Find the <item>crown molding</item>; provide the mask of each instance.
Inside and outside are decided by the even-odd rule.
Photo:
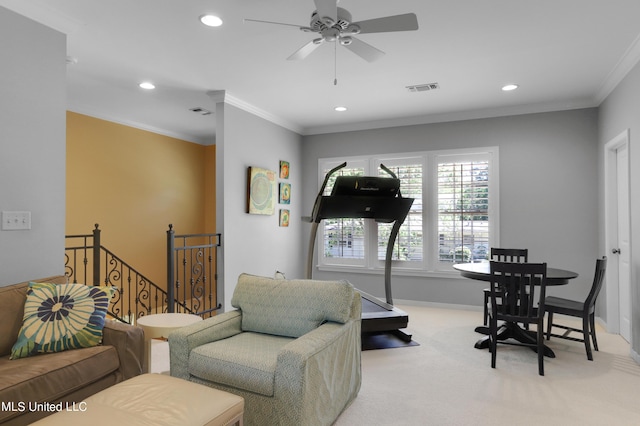
[[[302,135],[307,136],[322,134],[369,130],[384,128],[409,126],[470,120],[501,117],[569,110],[598,107],[598,106],[592,99],[570,102],[550,103],[526,105],[519,105],[507,107],[491,108],[417,116],[371,121],[344,124],[335,126],[323,126],[306,128]]]
[[[183,134],[152,126],[146,124],[104,113],[103,112],[90,107],[79,105],[67,105],[67,111],[89,116],[103,120],[154,133],[173,138],[201,145],[210,145],[214,143],[210,138],[205,139],[199,138],[195,138],[191,135]]]
[[[240,99],[232,95],[228,92],[224,90],[213,90],[206,93],[216,103],[222,102],[233,106],[285,128],[298,134],[302,134],[303,128],[289,121],[268,112]]]
[[[0,0],[0,6],[4,7],[14,12],[55,30],[68,35],[75,33],[77,30],[86,25],[85,23],[60,12],[43,1],[36,4],[32,1],[18,0]]]
[[[595,99],[596,103],[599,105],[607,98],[626,76],[640,61],[640,36],[638,36],[629,47],[622,57],[610,72],[602,85],[596,94]]]

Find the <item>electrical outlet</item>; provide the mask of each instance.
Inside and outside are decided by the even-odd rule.
[[[31,229],[31,211],[2,211],[2,230],[27,230]]]

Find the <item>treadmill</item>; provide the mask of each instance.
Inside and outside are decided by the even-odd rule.
[[[326,185],[333,174],[346,166],[345,162],[328,172],[315,201],[310,221],[312,225],[306,270],[306,279],[312,279],[313,257],[318,226],[323,219],[338,218],[367,218],[383,223],[393,223],[386,250],[385,265],[385,288],[386,302],[358,289],[362,297],[362,333],[389,332],[406,342],[410,342],[412,336],[403,330],[408,326],[408,314],[393,306],[391,283],[391,270],[393,249],[400,227],[404,221],[415,199],[402,197],[400,191],[400,181],[394,173],[382,164],[379,166],[391,177],[347,176],[338,176],[330,196],[323,195]]]

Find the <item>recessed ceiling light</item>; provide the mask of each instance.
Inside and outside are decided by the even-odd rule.
[[[516,84],[508,84],[502,87],[503,92],[504,91],[512,91],[518,88],[520,86]]]
[[[223,22],[222,19],[217,16],[213,15],[204,15],[200,17],[200,21],[205,25],[212,27],[216,27],[221,26]]]
[[[347,110],[347,108],[343,106],[338,106],[333,109],[338,112],[343,112]]]
[[[155,85],[153,83],[149,82],[143,82],[139,84],[139,87],[148,90],[155,89]]]

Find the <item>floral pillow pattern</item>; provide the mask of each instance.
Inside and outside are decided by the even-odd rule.
[[[95,346],[102,342],[102,332],[109,303],[114,291],[114,287],[89,286],[81,284],[65,284],[37,283],[31,282],[27,293],[22,326],[11,352],[11,359],[23,358],[41,353],[59,352],[64,350]]]

